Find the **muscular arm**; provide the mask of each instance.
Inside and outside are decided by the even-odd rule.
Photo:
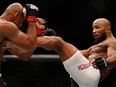
[[[10,48],[6,49],[11,53],[14,54],[23,60],[27,61],[28,60],[30,59],[33,52],[27,52],[26,50],[26,52],[19,48]]]
[[[35,49],[36,45],[36,30],[35,27],[36,29],[35,24],[34,22],[31,22],[27,25],[30,25],[28,27],[27,34],[24,33],[20,31],[17,27],[17,26],[10,22],[6,22],[6,23],[0,25],[1,28],[4,28],[1,33],[2,33],[3,37],[6,38],[16,45],[22,48],[27,51],[31,51]]]
[[[31,51],[26,51],[23,49],[17,46],[10,41],[5,41],[5,43],[4,41],[5,45],[4,49],[6,49],[11,53],[17,56],[23,60],[25,60],[25,61],[30,59],[33,52],[32,51],[30,52]]]
[[[19,54],[21,54],[23,50],[23,55],[19,55],[21,56],[20,57],[25,59],[30,58],[37,45],[36,27],[34,22],[30,22],[28,23],[28,27],[27,34],[24,33],[20,31],[17,27],[17,26],[10,22],[6,22],[2,24],[0,24],[1,29],[0,27],[1,30],[2,28],[1,33],[1,37],[5,38],[9,41],[16,45],[18,47],[20,47],[14,50],[13,48],[10,52],[12,53],[18,56],[19,56],[18,53],[19,51]],[[28,53],[28,55],[25,54]]]
[[[108,63],[108,67],[112,67],[110,68],[116,67],[116,39],[110,39],[113,40],[108,42],[111,42],[108,48],[107,52],[108,58],[106,60]]]
[[[98,58],[95,58],[99,60],[94,60],[96,59],[92,60],[93,67],[96,68],[104,69],[105,68],[109,68],[110,69],[116,67],[116,39],[114,38],[109,38],[111,39],[107,39],[104,43],[100,44],[103,45],[107,47],[107,58],[105,58],[102,56]],[[98,62],[101,61],[103,62]],[[102,57],[103,57],[103,58],[102,59]]]

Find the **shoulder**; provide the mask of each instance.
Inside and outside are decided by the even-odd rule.
[[[116,38],[110,38],[105,41],[108,46],[116,45]]]
[[[1,26],[8,27],[17,27],[13,22],[7,21],[3,20],[5,21],[0,20],[0,28]]]
[[[8,21],[4,21],[0,20],[0,31],[6,31],[7,30],[8,31],[16,29],[18,29],[18,27],[13,23]]]
[[[109,40],[109,44],[110,43],[114,45],[115,44],[116,46],[116,38],[112,38]]]
[[[18,28],[14,23],[7,21],[1,21],[0,19],[0,37],[5,38],[9,38],[13,36],[13,35],[17,35],[19,33],[19,29]]]

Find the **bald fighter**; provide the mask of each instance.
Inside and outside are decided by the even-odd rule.
[[[19,3],[13,3],[9,5],[4,12],[0,17],[0,64],[1,66],[1,62],[3,58],[4,41],[10,41],[14,44],[18,46],[26,52],[28,51],[29,54],[25,56],[27,57],[31,57],[31,56],[37,45],[36,43],[37,38],[36,31],[36,17],[38,14],[38,7],[37,7],[34,5],[30,4],[26,4],[25,7],[25,8]],[[28,25],[27,34],[24,33],[19,30],[18,27],[20,27],[25,18],[26,18],[26,19],[28,23]],[[0,87],[5,87],[5,85],[2,78],[1,77],[1,73],[0,76]]]
[[[80,50],[73,45],[69,43],[64,41],[61,37],[55,36],[47,36],[37,37],[37,43],[38,47],[41,47],[47,50],[54,50],[58,54],[61,59],[66,70],[77,84],[80,86],[78,87],[98,87],[98,85],[99,81],[106,77],[110,71],[110,70],[116,66],[116,48],[115,50],[116,44],[116,40],[111,31],[111,25],[109,21],[107,19],[103,18],[99,18],[95,20],[92,25],[93,31],[93,35],[95,39],[95,45],[94,45],[89,48],[84,50]],[[19,52],[18,49],[20,48],[16,48],[12,43],[8,42],[7,43],[8,50],[9,50],[13,53],[18,55],[19,56],[23,55],[23,51]],[[38,25],[37,27],[39,27]]]

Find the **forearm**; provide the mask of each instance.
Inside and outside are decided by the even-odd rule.
[[[32,45],[35,46],[34,49],[36,48],[37,44],[37,40],[36,29],[36,23],[37,19],[36,18],[38,14],[39,8],[36,6],[32,4],[26,4],[25,6],[25,10],[27,11],[23,12],[26,14],[26,20],[28,24],[27,34],[29,35],[30,39],[29,40]]]
[[[28,51],[24,49],[17,46],[9,41],[7,41],[5,46],[5,50],[6,48],[10,53],[14,54],[24,60],[29,60],[30,59],[33,52],[34,51]]]
[[[21,50],[22,49],[14,48],[10,48],[6,49],[11,53],[14,54],[23,60],[25,60],[25,61],[30,59],[33,52],[29,52]]]
[[[28,26],[27,33],[29,35],[35,36],[33,37],[37,36],[36,33],[36,26],[35,22],[28,22]]]
[[[30,37],[30,41],[31,39],[30,44],[31,42],[33,46],[34,43],[36,45],[37,40],[36,27],[35,23],[33,22],[29,22],[28,24],[28,28],[27,33]]]
[[[116,55],[111,55],[113,56],[108,57],[106,60],[108,64],[109,69],[110,68],[112,68],[116,67]]]

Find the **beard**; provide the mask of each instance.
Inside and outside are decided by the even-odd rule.
[[[97,44],[101,42],[106,39],[106,34],[104,33],[101,37],[97,38],[94,40],[94,44]]]

